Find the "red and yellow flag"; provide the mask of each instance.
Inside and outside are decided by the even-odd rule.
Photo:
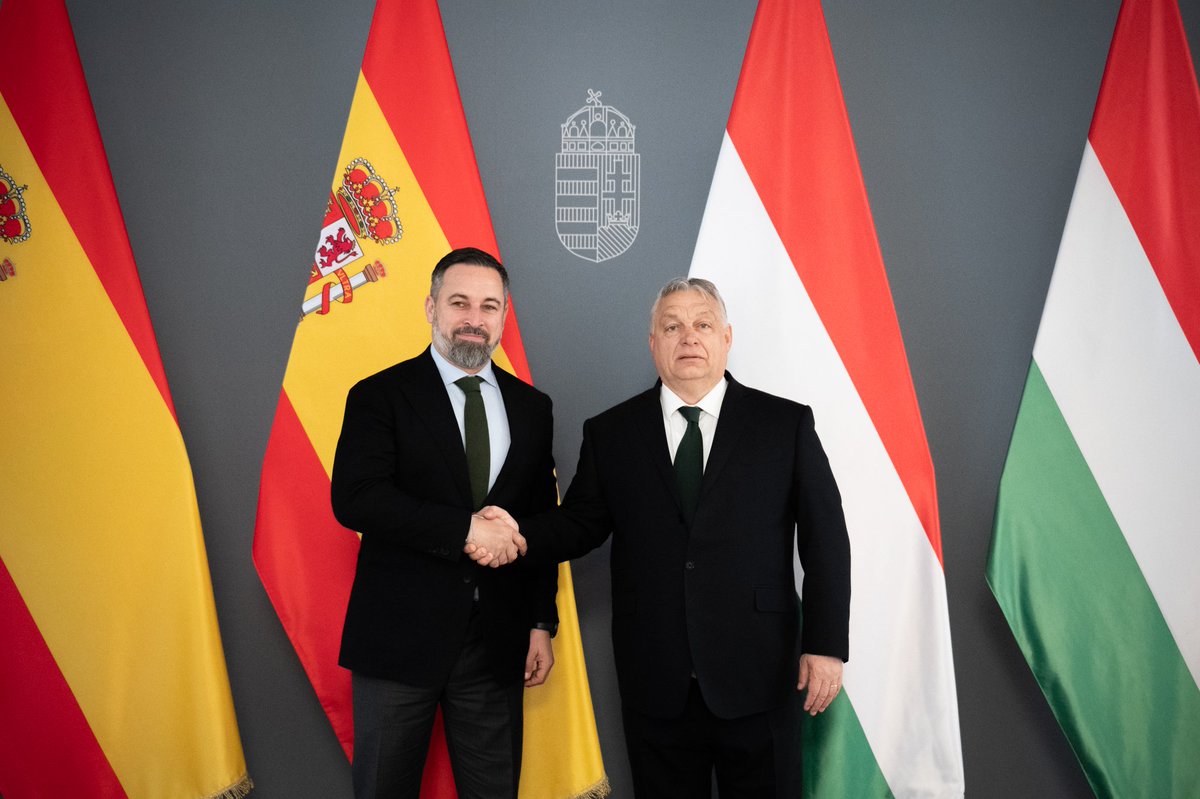
[[[449,250],[469,245],[498,253],[436,0],[378,0],[319,237],[264,463],[253,557],[268,594],[348,757],[353,751],[350,672],[337,665],[338,647],[359,544],[358,537],[335,522],[330,506],[330,473],[348,390],[357,380],[419,353],[431,340],[423,306],[433,265]],[[560,629],[555,642],[556,665],[548,684],[527,692],[521,797],[568,797],[607,794],[581,646],[569,567],[560,569],[559,596]],[[454,796],[444,741],[438,732],[426,768],[423,796]],[[531,380],[511,303],[497,362],[523,380]]]
[[[5,333],[0,359],[5,391],[0,436],[4,472],[0,484],[0,794],[6,797],[243,797],[250,791],[228,683],[190,469],[63,0],[6,0],[0,8],[0,49],[8,66],[0,72],[0,313]]]

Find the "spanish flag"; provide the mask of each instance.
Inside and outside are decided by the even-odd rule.
[[[63,0],[6,0],[0,8],[0,47],[7,67],[0,71],[0,315],[5,327],[0,362],[4,390],[0,429],[0,695],[0,793],[5,797],[244,797],[250,790],[228,682],[190,469]]]
[[[350,672],[337,666],[338,647],[359,544],[358,536],[335,522],[330,506],[330,474],[348,390],[356,381],[420,352],[431,340],[423,306],[433,265],[449,250],[467,245],[498,252],[436,0],[378,0],[299,314],[299,320],[264,461],[253,557],[268,594],[348,757],[353,750]],[[560,627],[555,643],[556,666],[547,684],[527,693],[521,797],[602,796],[608,794],[585,671],[569,566],[561,565],[559,584]],[[455,796],[444,739],[436,731],[424,778],[424,797]],[[511,303],[496,363],[528,382],[530,375]]]

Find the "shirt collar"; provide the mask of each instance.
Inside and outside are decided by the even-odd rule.
[[[728,379],[723,377],[705,396],[694,405],[715,418],[718,418],[728,386]],[[660,388],[660,401],[664,417],[669,419],[672,413],[676,412],[680,406],[688,405],[663,383]]]
[[[470,376],[467,372],[448,361],[432,344],[429,350],[444,384],[448,386],[465,376]],[[477,374],[487,383],[495,387],[497,385],[493,370],[492,362],[489,360]]]

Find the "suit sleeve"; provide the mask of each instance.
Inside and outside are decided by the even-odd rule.
[[[410,494],[397,484],[395,469],[397,459],[394,411],[383,392],[375,385],[361,381],[349,391],[342,429],[336,450],[331,482],[331,498],[334,515],[343,526],[367,535],[384,536],[417,550],[450,560],[459,560],[469,530],[471,513],[465,509],[435,502]]]
[[[557,610],[558,568],[555,562],[531,562],[524,565],[529,574],[525,582],[527,610],[531,627],[556,630],[559,619]],[[545,420],[548,430],[544,438],[546,445],[540,454],[536,472],[534,494],[530,510],[535,513],[552,511],[558,503],[558,492],[552,446],[553,434],[553,422],[552,403],[546,398],[547,411]]]
[[[848,635],[850,596],[850,547],[840,494],[826,455],[815,430],[812,410],[804,406],[797,430],[796,448],[795,491],[798,554],[804,571],[803,595],[803,619],[801,652],[838,657],[845,661],[849,658]]]
[[[522,532],[528,543],[528,556],[532,562],[561,562],[580,557],[601,545],[612,531],[612,518],[602,493],[596,452],[594,422],[590,420],[584,424],[583,440],[575,476],[561,506],[550,512],[519,520]]]

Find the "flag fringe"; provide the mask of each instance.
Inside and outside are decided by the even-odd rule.
[[[603,799],[611,794],[611,786],[606,774],[599,781],[582,792],[574,795],[571,799]]]
[[[232,785],[221,791],[202,798],[205,799],[246,799],[250,794],[254,786],[253,782],[245,773],[239,780]]]

